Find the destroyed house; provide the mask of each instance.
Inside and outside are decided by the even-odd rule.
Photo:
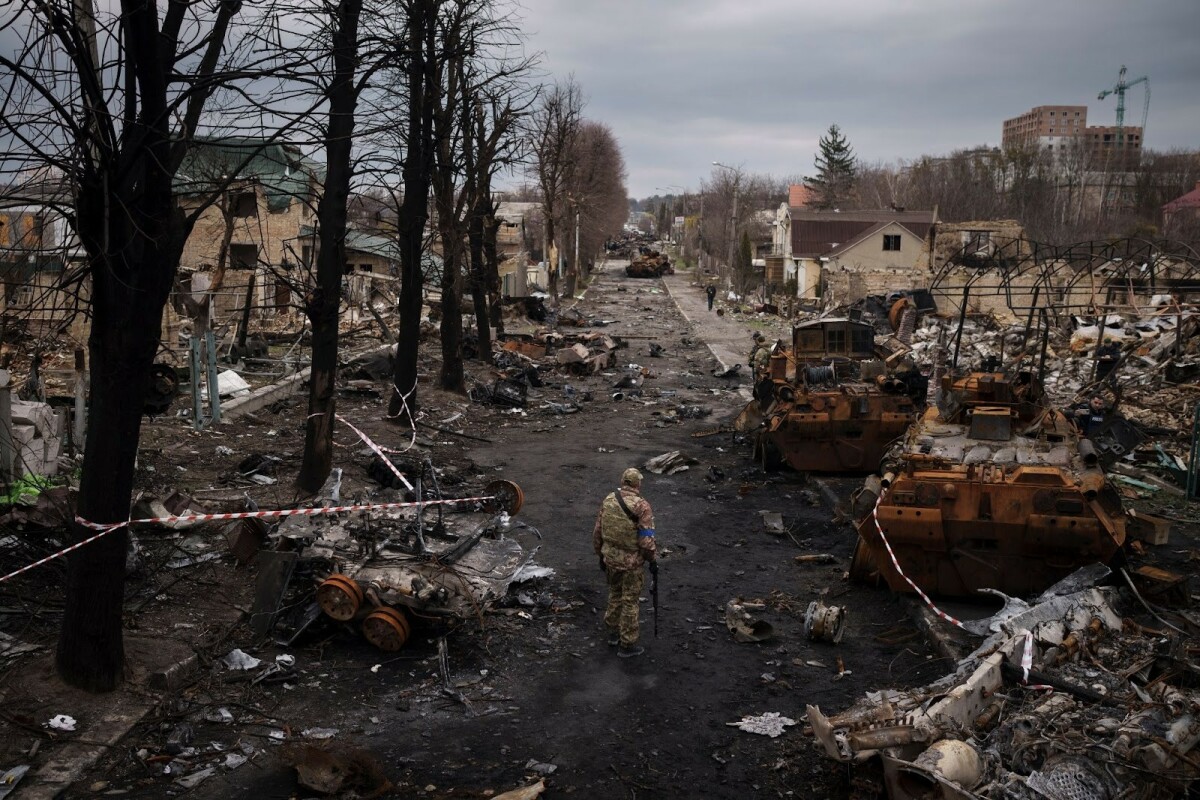
[[[791,255],[801,296],[820,296],[834,303],[852,302],[870,294],[884,294],[896,286],[923,287],[927,282],[928,246],[935,220],[934,211],[879,210],[875,211],[814,211],[791,207]]]
[[[530,285],[545,285],[545,272],[530,264],[534,245],[529,241],[531,224],[540,224],[541,207],[539,203],[506,201],[497,204],[495,214],[497,225],[497,256],[500,262],[498,269],[502,295],[508,297],[527,297]]]
[[[400,249],[394,238],[348,227],[343,242],[344,254],[343,271],[344,275],[361,274],[390,277],[398,275],[400,260]],[[306,225],[301,227],[301,234],[296,241],[286,243],[293,256],[298,255],[297,261],[310,269],[315,269],[316,257],[319,251],[319,237],[314,226]]]
[[[0,297],[0,312],[8,324],[16,323],[35,336],[58,330],[76,315],[87,301],[89,281],[74,281],[70,287],[63,286],[65,276],[73,266],[85,262],[86,258],[68,218],[61,209],[63,204],[62,187],[55,183],[10,189],[6,194],[4,207],[0,209],[0,282],[4,283]]]
[[[1179,231],[1186,228],[1195,229],[1200,223],[1200,181],[1197,181],[1195,187],[1190,191],[1170,201],[1162,206],[1164,229],[1168,231]]]
[[[292,245],[301,238],[304,227],[315,225],[315,212],[325,168],[304,156],[296,146],[254,137],[232,137],[200,141],[186,156],[175,177],[176,200],[186,213],[193,212],[211,201],[201,212],[185,245],[180,264],[181,275],[189,276],[193,294],[211,292],[214,322],[241,313],[252,275],[256,281],[251,305],[262,313],[288,311],[292,302],[290,286],[275,273],[285,273],[297,266],[302,256]]]

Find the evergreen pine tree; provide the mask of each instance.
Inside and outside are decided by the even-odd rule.
[[[837,124],[831,124],[826,135],[819,139],[819,152],[814,162],[819,174],[807,180],[807,185],[817,193],[815,207],[823,211],[848,205],[853,199],[857,173],[857,164],[853,151]]]

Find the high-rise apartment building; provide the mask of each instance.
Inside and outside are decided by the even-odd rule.
[[[1004,121],[1002,132],[1002,146],[1006,148],[1022,146],[1039,145],[1059,154],[1073,145],[1083,144],[1094,156],[1110,156],[1122,149],[1127,157],[1139,153],[1142,146],[1142,128],[1138,126],[1125,126],[1119,133],[1115,126],[1087,126],[1087,106],[1038,106],[1021,115]]]
[[[1045,145],[1053,145],[1064,139],[1074,137],[1083,132],[1087,123],[1087,106],[1039,106],[1017,117],[1004,121],[1002,135],[1002,147],[1018,146],[1039,143]]]

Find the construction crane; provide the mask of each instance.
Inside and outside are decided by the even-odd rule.
[[[1126,90],[1140,83],[1145,83],[1145,96],[1142,123],[1142,140],[1144,145],[1145,135],[1145,129],[1148,116],[1148,110],[1150,99],[1150,88],[1148,76],[1142,76],[1127,82],[1125,78],[1127,70],[1126,66],[1122,65],[1119,72],[1118,83],[1112,88],[1101,91],[1098,96],[1098,100],[1104,100],[1109,94],[1116,94],[1117,98],[1116,123],[1117,133],[1117,149],[1124,149],[1124,136],[1123,132]]]

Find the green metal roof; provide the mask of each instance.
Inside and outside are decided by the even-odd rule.
[[[321,183],[324,178],[324,166],[302,155],[296,146],[279,142],[266,143],[264,139],[252,137],[228,137],[197,142],[187,153],[175,176],[174,189],[179,194],[199,194],[216,190],[228,181],[255,181],[262,186],[270,211],[283,211],[296,198],[308,199],[313,193],[312,182]]]

